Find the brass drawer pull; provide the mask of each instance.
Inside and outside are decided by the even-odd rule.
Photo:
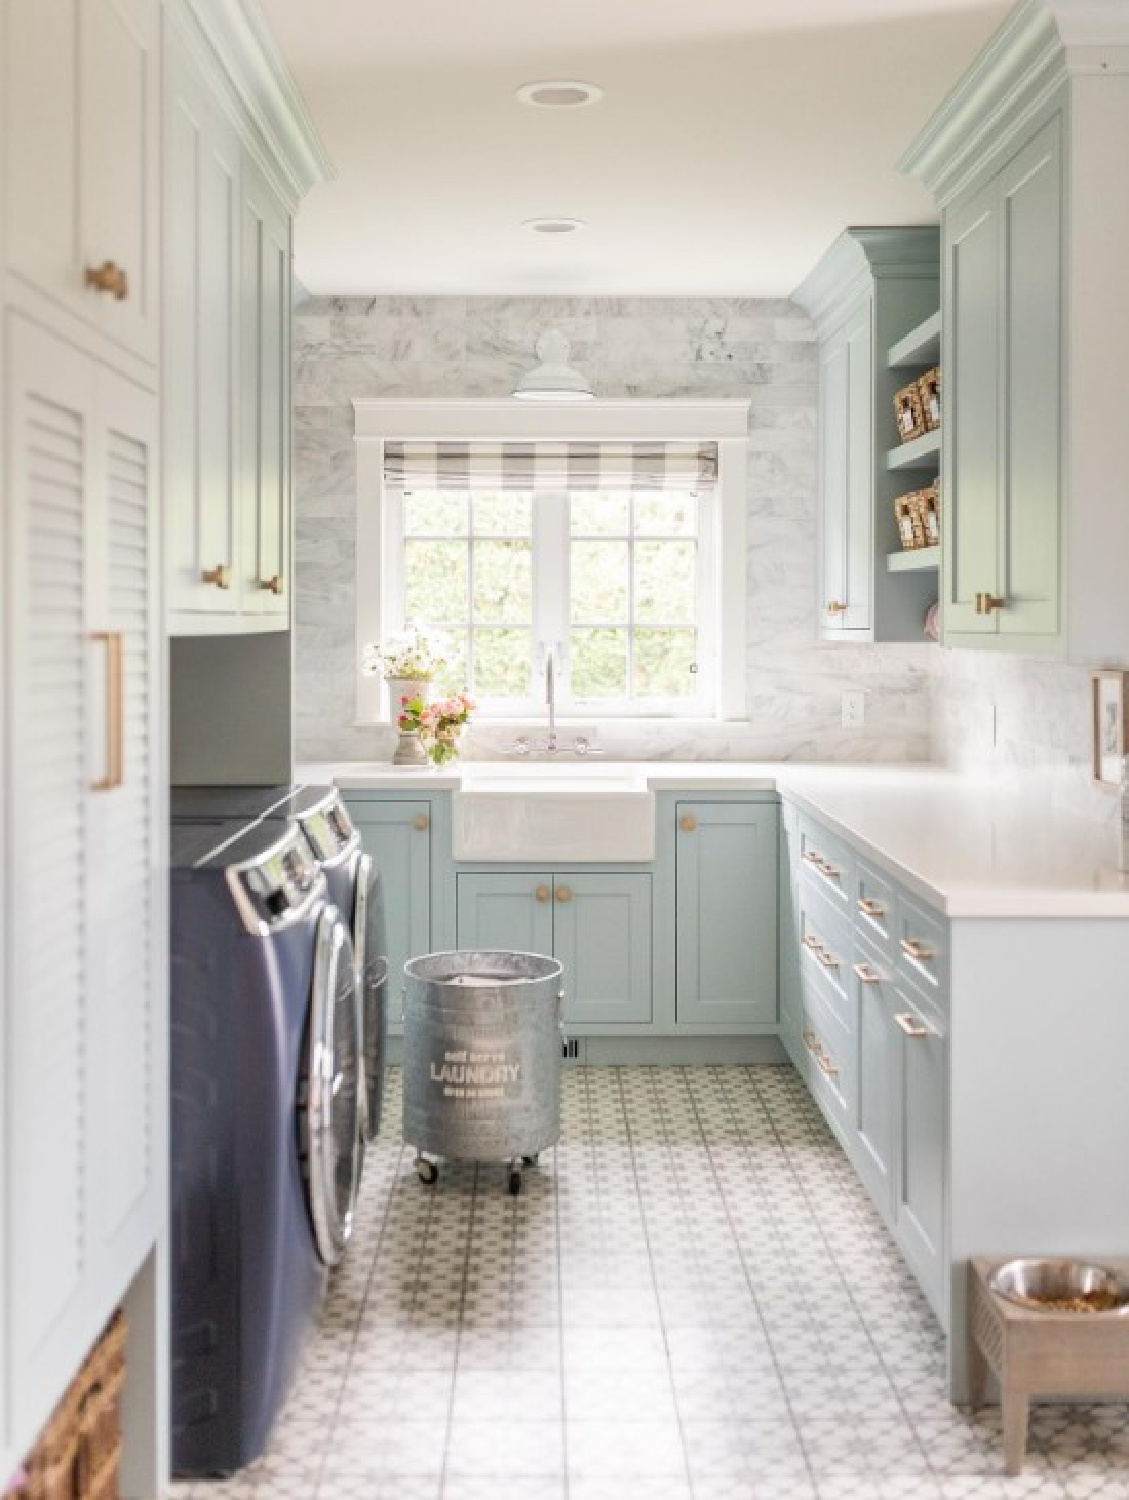
[[[117,266],[113,261],[107,260],[100,267],[86,267],[84,274],[84,283],[87,287],[112,295],[115,300],[122,301],[128,297],[128,278],[125,270]]]
[[[848,605],[844,602],[840,601],[829,601],[826,607],[827,614],[833,616],[839,616],[846,613],[848,609]]]
[[[680,827],[683,832],[689,834],[695,832],[698,826],[696,818],[690,815],[686,815],[680,821]]]
[[[556,899],[559,903],[566,904],[572,900],[573,894],[570,887],[566,885],[557,886],[556,893]]]
[[[413,828],[418,831],[426,831],[429,826],[429,817],[424,814],[420,814],[413,817],[412,822]]]
[[[821,949],[821,942],[814,934],[810,933],[803,938],[804,945],[813,951]]]
[[[853,971],[863,985],[873,985],[881,982],[881,974],[870,965],[864,962],[858,962],[853,965]]]
[[[841,873],[839,869],[831,864],[817,851],[811,850],[804,854],[803,859],[817,869],[825,878],[836,881],[841,879]]]
[[[934,953],[927,944],[915,939],[901,939],[900,945],[903,952],[910,958],[919,963],[931,962],[935,957]]]
[[[124,779],[124,694],[123,671],[123,635],[119,632],[99,632],[92,633],[91,639],[106,648],[105,707],[106,762],[104,775],[91,783],[91,790],[100,792],[112,790],[122,786]]]
[[[1001,611],[1007,607],[1007,600],[1003,597],[984,592],[978,592],[975,597],[975,614],[985,616],[997,611]]]
[[[230,589],[230,570],[227,565],[219,564],[214,567],[204,570],[201,575],[203,583],[214,586],[222,590]]]
[[[857,903],[858,910],[865,916],[872,919],[877,919],[885,915],[885,906],[877,900],[870,898],[860,897]]]
[[[837,970],[840,966],[839,960],[829,951],[825,948],[821,947],[816,951],[816,955],[817,960],[824,969],[831,970]]]
[[[838,1076],[840,1071],[825,1054],[818,1038],[812,1030],[806,1028],[801,1035],[807,1050],[811,1053],[822,1072],[827,1076],[833,1078]]]
[[[535,896],[538,902],[543,904],[549,901],[551,893],[548,885],[542,884],[536,887]]]
[[[932,1035],[930,1027],[920,1020],[912,1013],[896,1013],[894,1017],[895,1022],[906,1036],[913,1039],[921,1039]]]
[[[267,579],[260,580],[260,589],[280,597],[284,590],[283,578],[280,575],[276,574]]]

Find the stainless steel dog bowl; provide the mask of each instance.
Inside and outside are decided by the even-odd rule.
[[[1012,1260],[995,1269],[988,1278],[989,1289],[1012,1302],[1035,1311],[1066,1313],[1129,1313],[1129,1278],[1106,1266],[1081,1260],[1022,1258]]]

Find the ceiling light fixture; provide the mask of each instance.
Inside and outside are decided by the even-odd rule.
[[[523,227],[531,232],[546,235],[560,235],[573,233],[586,228],[586,221],[574,218],[553,217],[551,218],[534,218],[523,221]]]
[[[598,86],[578,80],[547,80],[525,84],[515,90],[515,96],[519,102],[534,107],[554,109],[587,107],[603,99],[603,91]]]
[[[515,398],[532,401],[558,402],[577,401],[593,399],[595,394],[585,376],[568,364],[570,347],[567,338],[557,330],[548,330],[538,338],[535,348],[539,363],[525,373],[512,393]]]

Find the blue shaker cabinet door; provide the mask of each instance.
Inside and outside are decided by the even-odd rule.
[[[943,1305],[945,1105],[945,1040],[938,1023],[925,1008],[917,1005],[903,986],[898,989],[895,1016],[900,1061],[901,1131],[895,1210],[896,1231],[900,1245],[943,1323],[947,1318]]]
[[[652,895],[650,874],[577,873],[556,875],[553,893],[554,952],[563,965],[564,1020],[582,1028],[589,1025],[648,1024],[652,1019]]]
[[[385,906],[388,955],[390,1017],[398,1023],[404,964],[411,958],[425,954],[431,950],[431,803],[424,801],[357,802],[349,808],[361,835],[365,850],[372,855],[380,872]]]
[[[457,944],[460,949],[505,950],[553,955],[552,875],[544,872],[482,874],[460,873],[457,878]]]
[[[777,1017],[777,865],[779,808],[763,803],[677,803],[676,882],[676,1011],[679,1024],[737,1025],[774,1024]]]

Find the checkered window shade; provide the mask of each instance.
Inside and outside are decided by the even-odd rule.
[[[384,451],[385,481],[405,491],[438,489],[581,490],[706,490],[716,484],[718,468],[717,443],[669,443],[424,443],[388,442]]]

